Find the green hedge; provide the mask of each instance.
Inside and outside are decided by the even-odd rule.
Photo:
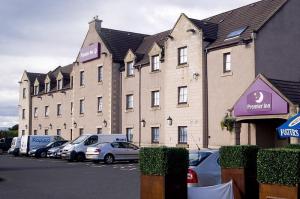
[[[300,150],[294,149],[288,149],[270,149],[260,150],[258,154],[257,163],[258,167],[257,168],[257,179],[260,183],[275,184],[287,185],[292,186],[300,183]]]
[[[292,149],[300,149],[300,144],[290,144],[286,146],[283,148]]]
[[[139,152],[140,159],[139,161],[141,173],[144,175],[155,175],[164,176],[168,174],[175,175],[184,173],[184,175],[186,175],[188,167],[188,152],[186,149],[182,148],[155,147],[157,148],[141,148],[140,153]]]
[[[254,145],[240,145],[236,146],[222,146],[220,149],[220,163],[222,168],[241,168],[256,169],[256,161],[257,153],[259,149],[259,147]]]

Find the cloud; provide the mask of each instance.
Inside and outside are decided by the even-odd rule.
[[[59,65],[66,65],[74,61],[85,36],[88,26],[88,22],[97,14],[103,21],[104,27],[131,31],[152,34],[172,28],[177,19],[181,13],[185,13],[189,17],[201,19],[244,5],[254,2],[254,0],[220,0],[216,1],[206,0],[171,0],[148,0],[142,2],[138,0],[112,0],[108,1],[100,0],[71,0],[59,1],[45,0],[41,1],[31,0],[22,1],[18,0],[1,1],[0,12],[0,22],[1,26],[0,37],[0,59],[1,63],[0,72],[1,77],[0,92],[0,126],[6,125],[9,126],[17,121],[18,98],[19,90],[18,83],[24,70],[35,72],[46,72],[55,68]]]

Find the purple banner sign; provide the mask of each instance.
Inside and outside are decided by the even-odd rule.
[[[263,115],[286,114],[288,113],[288,103],[273,90],[262,80],[258,78],[247,90],[240,98],[236,103],[234,106],[234,115],[237,116],[248,116]]]
[[[93,44],[88,46],[81,49],[80,51],[79,58],[80,62],[85,62],[90,61],[96,59],[100,57],[100,43],[95,43]]]

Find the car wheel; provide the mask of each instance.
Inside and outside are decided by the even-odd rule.
[[[84,154],[80,153],[76,156],[78,157],[76,158],[78,162],[82,162],[86,159],[85,158]]]
[[[93,160],[93,163],[97,164],[100,163],[100,160]]]
[[[44,151],[40,153],[40,157],[43,158],[45,158],[47,154],[46,153],[45,151]]]
[[[107,164],[112,164],[114,161],[114,156],[110,154],[107,154],[104,158],[104,162]]]

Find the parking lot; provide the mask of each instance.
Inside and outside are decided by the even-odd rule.
[[[122,162],[110,165],[102,164],[95,164],[91,162],[69,162],[57,159],[41,159],[22,157],[16,157],[8,155],[0,155],[0,198],[27,199],[41,198],[46,199],[66,199],[70,198],[75,199],[79,198],[92,199],[139,199],[139,176],[140,176],[138,164]]]

